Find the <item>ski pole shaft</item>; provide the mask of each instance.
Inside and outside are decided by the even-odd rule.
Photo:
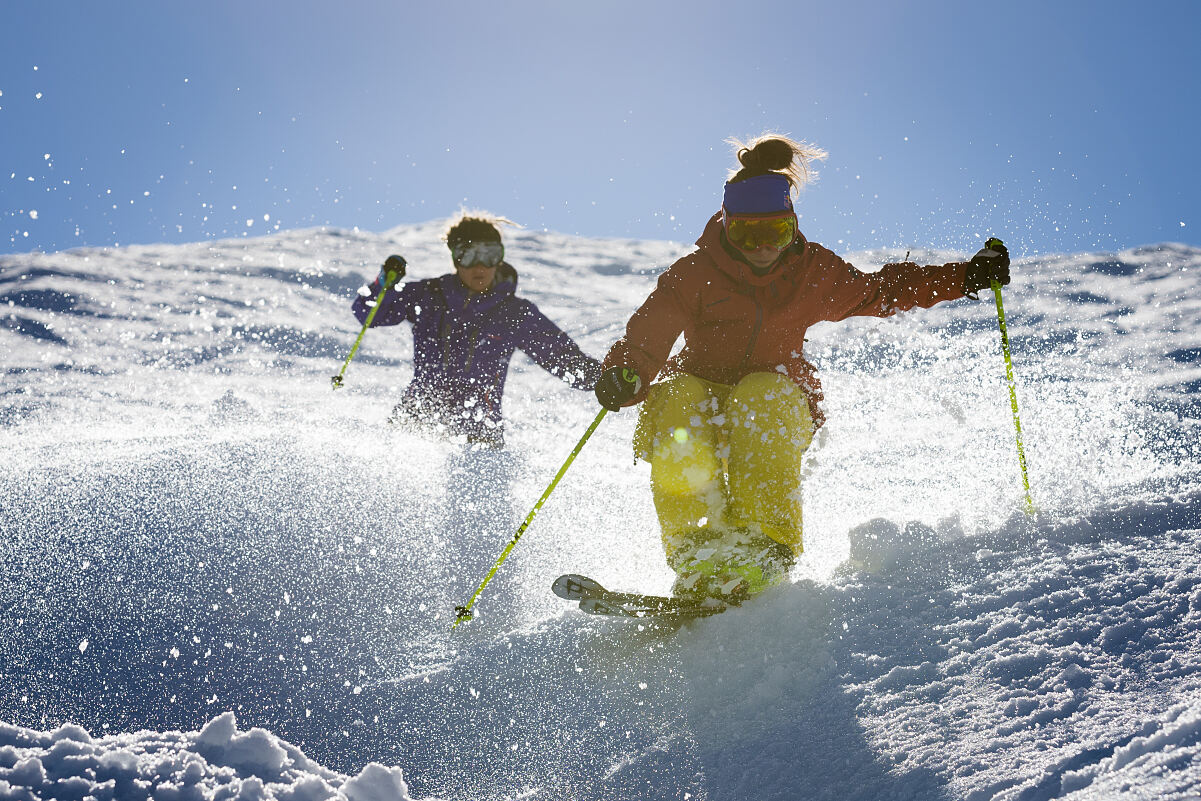
[[[332,387],[335,391],[343,385],[343,377],[345,372],[358,349],[367,330],[371,325],[376,314],[382,305],[386,292],[405,276],[407,263],[403,257],[394,254],[387,258],[383,266],[379,280],[381,291],[375,299],[374,306],[368,314],[356,340],[339,373],[331,378]]]
[[[343,383],[343,376],[351,361],[359,348],[365,334],[382,304],[383,299],[387,292],[387,288],[384,288],[377,297],[374,306],[369,313],[348,356],[343,363],[340,372],[331,378],[332,386],[335,390],[342,387]]]
[[[1016,444],[1024,488],[1027,514],[1033,515],[1035,511],[1031,495],[1021,427],[1012,359],[1003,306],[1001,285],[993,278],[991,285],[994,292],[1003,353],[1006,369],[1006,374],[1016,435]],[[985,246],[995,241],[999,244],[1000,240],[989,239]]]
[[[472,609],[485,588],[491,581],[523,535],[545,502],[552,493],[586,443],[607,413],[607,409],[602,408],[583,435],[573,450],[509,542],[466,604],[456,608],[456,620],[451,626],[452,630],[461,623],[471,619],[473,615]]]

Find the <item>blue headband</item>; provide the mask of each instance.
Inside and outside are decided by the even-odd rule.
[[[726,183],[724,193],[723,206],[726,211],[733,214],[762,214],[792,210],[791,185],[787,177],[777,173],[767,173],[735,183]]]

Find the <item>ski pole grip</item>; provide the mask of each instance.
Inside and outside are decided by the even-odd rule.
[[[996,251],[999,248],[1004,248],[1005,246],[1002,240],[998,237],[992,236],[987,239],[985,243],[985,249]],[[1001,286],[995,278],[990,280],[991,287],[994,293],[999,293],[1001,289]]]
[[[406,273],[407,261],[402,257],[394,254],[387,257],[382,269],[383,287],[390,288],[403,279]]]

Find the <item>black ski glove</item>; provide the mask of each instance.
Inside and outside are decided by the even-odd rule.
[[[387,258],[376,279],[376,284],[383,289],[390,289],[396,285],[405,275],[407,262],[404,258],[398,255],[392,255]]]
[[[1007,249],[999,239],[989,239],[983,249],[977,252],[967,265],[963,289],[966,296],[976,299],[980,290],[990,288],[993,280],[1002,286],[1010,284],[1010,257]]]
[[[606,409],[610,411],[617,411],[630,402],[637,395],[641,388],[641,381],[636,371],[628,367],[615,366],[604,371],[597,382],[594,390],[599,403]]]

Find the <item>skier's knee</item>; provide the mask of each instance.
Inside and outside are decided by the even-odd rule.
[[[704,381],[691,375],[683,374],[652,387],[649,395],[641,410],[634,438],[635,456],[653,461],[671,453],[678,458],[689,452],[700,442],[707,443],[713,439],[711,431],[707,431],[708,421],[716,412],[716,403]]]
[[[787,377],[776,373],[759,372],[748,375],[734,387],[727,402],[727,425],[733,437],[741,428],[754,435],[753,439],[763,443],[779,443],[782,437],[796,450],[803,451],[813,439],[814,427],[806,396],[801,389]]]
[[[713,397],[704,381],[690,374],[681,374],[652,387],[649,403],[658,416],[667,416],[677,413],[684,416],[696,415]]]

